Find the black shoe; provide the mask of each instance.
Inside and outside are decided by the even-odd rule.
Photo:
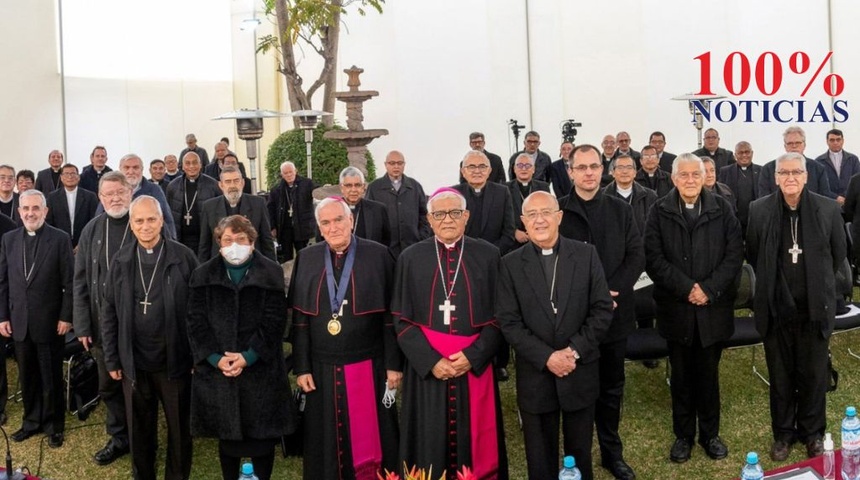
[[[103,466],[108,465],[123,456],[129,453],[129,446],[117,446],[113,440],[109,440],[105,447],[94,454],[93,460],[99,465]]]
[[[807,454],[808,458],[813,458],[822,455],[824,452],[823,443],[820,437],[809,441],[806,444]]]
[[[692,446],[692,442],[689,440],[681,438],[677,438],[674,443],[670,451],[670,460],[676,463],[683,463],[690,459]]]
[[[704,442],[699,442],[707,454],[711,459],[718,460],[726,458],[728,454],[728,448],[718,436],[715,436]]]
[[[788,458],[790,451],[790,445],[788,442],[781,440],[777,440],[773,443],[770,454],[772,460],[778,462],[784,461]]]
[[[602,466],[610,471],[614,477],[614,478],[622,480],[635,480],[636,476],[632,468],[623,460],[618,460]]]
[[[58,433],[50,434],[48,444],[50,448],[59,448],[63,446],[64,442],[64,433]]]
[[[40,429],[32,430],[25,430],[22,428],[12,434],[10,437],[13,441],[17,442],[21,442],[30,438],[42,432]]]
[[[3,426],[7,424],[8,418],[5,412],[0,412],[0,426]]]
[[[643,362],[642,360],[642,365],[649,369],[654,369],[659,367],[659,361],[655,360],[644,360]]]
[[[496,369],[496,380],[502,382],[509,380],[509,375],[505,367],[501,367]]]

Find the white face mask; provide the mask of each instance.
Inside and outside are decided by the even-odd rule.
[[[222,247],[220,250],[222,257],[229,263],[233,265],[239,265],[245,262],[250,256],[252,247],[249,245],[243,245],[236,243],[234,243],[227,247]]]

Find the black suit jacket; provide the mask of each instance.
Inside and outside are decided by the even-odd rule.
[[[359,237],[374,241],[383,245],[389,247],[391,243],[391,229],[386,206],[379,202],[366,199],[360,199],[353,214],[356,218],[355,233]]]
[[[275,262],[277,259],[265,202],[262,197],[242,194],[239,204],[239,213],[249,220],[257,231],[258,235],[255,244],[255,249]],[[220,220],[228,216],[228,206],[226,198],[222,195],[208,200],[201,204],[201,227],[199,248],[197,253],[200,261],[202,263],[220,254],[220,248],[213,236],[215,228]]]
[[[36,177],[34,188],[44,193],[46,196],[56,190],[61,189],[63,186],[58,176],[57,184],[55,184],[52,177],[52,170],[49,166],[49,168],[39,171]]]
[[[560,198],[568,195],[572,189],[572,183],[569,176],[566,163],[563,159],[558,159],[552,163],[549,171],[550,181],[554,193],[556,197]],[[608,167],[604,169],[608,172]]]
[[[552,158],[545,152],[537,149],[537,154],[534,166],[534,179],[550,183],[550,167],[552,163]],[[508,174],[512,180],[516,178],[515,171],[514,173],[516,158],[526,152],[522,150],[513,154],[509,159]]]
[[[394,191],[389,175],[383,175],[368,186],[365,196],[367,200],[374,200],[386,205],[391,234],[391,253],[396,257],[407,247],[433,235],[427,217],[426,196],[421,184],[414,179],[403,174],[399,191]]]
[[[496,292],[496,316],[505,338],[516,351],[517,389],[518,407],[524,411],[537,414],[561,410],[573,411],[593,405],[599,393],[599,346],[610,325],[612,317],[612,302],[597,252],[593,246],[561,237],[557,246],[558,259],[556,301],[557,315],[553,313],[550,293],[537,250],[530,244],[505,256],[502,260]],[[570,375],[560,378],[549,371],[545,365],[553,352],[568,346],[580,355],[576,368]]]
[[[76,195],[74,227],[71,223],[68,207],[68,201],[65,188],[63,187],[47,195],[48,212],[46,218],[46,222],[70,235],[73,248],[77,246],[82,230],[90,220],[94,218],[99,204],[97,196],[89,191],[78,187]]]
[[[733,192],[738,192],[738,178],[740,166],[736,163],[719,169],[718,176],[718,181],[725,184]],[[755,164],[751,164],[750,167],[752,174],[753,192],[753,199],[759,198],[759,178],[762,170],[762,166]]]
[[[467,222],[465,234],[470,237],[483,239],[495,245],[499,250],[501,254],[507,253],[513,246],[515,242],[514,237],[515,226],[513,213],[512,198],[507,186],[488,182],[485,186],[483,192],[484,197],[481,215],[482,220],[480,225],[474,222]],[[468,199],[470,186],[464,183],[453,187]]]
[[[673,162],[677,156],[674,154],[665,151],[660,155],[659,162],[660,168],[670,174],[671,174]]]
[[[27,233],[23,227],[3,235],[0,252],[0,321],[11,321],[14,341],[22,342],[29,335],[35,343],[49,343],[57,337],[57,326],[59,321],[72,323],[72,299],[74,262],[69,235],[47,224],[40,229],[35,262],[32,266],[31,279],[27,281],[24,274],[24,237]]]
[[[824,166],[820,163],[805,156],[806,161],[807,179],[806,189],[815,193],[828,197],[835,200],[837,196],[832,190]],[[759,176],[757,198],[761,198],[778,190],[775,180],[776,161],[772,160],[763,166]]]

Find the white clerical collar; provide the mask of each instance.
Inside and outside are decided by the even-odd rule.
[[[34,231],[26,230],[28,236],[35,236],[36,234],[36,232]]]
[[[436,241],[443,244],[446,248],[451,249],[456,247],[456,244],[464,237],[461,237],[457,239],[452,243],[447,243],[445,242],[437,236],[436,237]]]
[[[530,183],[531,182],[525,182],[519,181],[520,184],[524,187],[528,187]]]
[[[625,198],[629,197],[632,193],[633,192],[633,188],[632,183],[629,188],[625,188],[627,189],[621,187],[616,184],[616,191],[617,191],[619,195],[623,196]]]
[[[8,198],[9,199],[2,199],[4,198],[0,197],[0,202],[4,203],[8,203],[14,200],[14,194],[12,193],[11,192]]]

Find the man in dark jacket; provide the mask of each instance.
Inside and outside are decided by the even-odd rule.
[[[70,240],[67,234],[45,223],[47,208],[44,193],[33,189],[21,193],[19,211],[24,226],[6,234],[2,239],[0,254],[0,334],[15,340],[15,352],[20,375],[24,412],[21,428],[9,436],[14,442],[21,442],[41,432],[49,434],[49,447],[58,448],[64,444],[65,406],[63,391],[63,350],[65,334],[71,329],[73,258]]]
[[[75,335],[86,350],[90,351],[96,362],[99,380],[99,397],[106,407],[105,425],[107,434],[111,437],[103,448],[96,452],[93,458],[98,465],[107,465],[129,452],[129,438],[122,384],[111,378],[105,364],[101,324],[101,313],[106,285],[109,281],[110,263],[122,247],[132,242],[129,225],[128,211],[132,196],[131,186],[120,172],[107,172],[100,181],[99,196],[105,212],[86,225],[81,233],[79,248],[75,256],[74,297],[73,323]]]
[[[60,180],[61,172],[61,168],[64,162],[63,153],[57,150],[52,150],[49,154],[49,168],[39,171],[36,178],[34,188],[43,192],[46,196],[52,192],[60,188],[62,184]]]
[[[534,178],[541,181],[548,182],[550,181],[549,171],[552,161],[551,157],[545,152],[538,149],[541,143],[540,134],[535,131],[528,131],[524,137],[524,149],[513,154],[509,160],[508,174],[509,178],[514,179],[515,177],[514,165],[518,156],[524,153],[531,156],[534,160]],[[468,181],[468,175],[463,175]]]
[[[656,192],[658,199],[663,197],[672,189],[672,181],[670,174],[660,168],[659,159],[654,148],[649,145],[642,148],[640,156],[641,166],[635,177],[635,181],[641,185]]]
[[[219,197],[222,193],[217,181],[206,175],[201,175],[201,162],[197,153],[188,152],[182,160],[184,173],[171,182],[168,186],[166,194],[171,213],[176,222],[176,228],[177,240],[195,252],[198,251],[200,241],[201,221],[201,205],[209,199]]]
[[[805,169],[807,174],[806,190],[834,199],[838,197],[831,187],[824,165],[804,155],[806,146],[804,129],[797,126],[789,126],[783,133],[784,148],[787,153],[797,153],[804,156],[806,163]],[[775,159],[763,165],[758,182],[758,192],[759,198],[773,193],[778,189],[775,180]]]
[[[99,190],[99,181],[104,174],[108,173],[113,170],[106,165],[108,158],[105,146],[96,146],[92,151],[90,157],[91,164],[84,167],[81,172],[80,183],[80,187],[93,193],[97,194]]]
[[[522,206],[525,198],[535,191],[542,191],[549,192],[550,187],[548,183],[538,180],[533,179],[534,169],[534,160],[528,154],[520,154],[515,163],[515,178],[509,182],[507,184],[512,199],[513,215],[515,220],[516,228],[514,234],[516,242],[514,243],[515,249],[525,244],[529,241],[524,224],[521,217],[522,211]],[[567,168],[565,168],[565,176],[567,176]]]
[[[725,184],[736,196],[737,216],[745,233],[748,222],[750,203],[759,197],[758,182],[762,167],[753,163],[753,151],[749,142],[739,141],[735,147],[735,153],[736,163],[721,168],[718,172],[718,181]]]
[[[632,208],[622,200],[605,195],[600,189],[603,167],[596,147],[582,144],[573,151],[571,166],[571,176],[574,188],[570,195],[559,200],[563,216],[559,230],[562,236],[594,245],[597,250],[611,294],[616,305],[610,328],[601,340],[599,351],[599,395],[595,409],[595,419],[603,466],[619,479],[634,479],[635,475],[632,469],[624,460],[622,442],[618,431],[625,382],[624,365],[628,335],[634,330],[636,320],[634,285],[645,268],[645,256],[641,235],[633,217]]]
[[[465,156],[462,162],[461,174],[466,178],[467,182],[453,187],[467,199],[467,208],[470,213],[470,220],[466,226],[466,235],[475,238],[480,238],[494,244],[503,256],[513,247],[515,230],[511,195],[506,186],[487,181],[491,170],[489,161],[484,154],[474,151],[469,151]]]
[[[654,206],[647,220],[645,238],[646,270],[655,285],[654,296],[657,308],[657,324],[660,334],[668,341],[671,376],[673,428],[676,439],[671,449],[670,460],[679,463],[687,461],[690,457],[698,419],[699,442],[712,459],[722,459],[728,455],[728,449],[718,436],[720,420],[719,363],[722,351],[721,343],[732,335],[734,328],[734,299],[743,258],[743,241],[739,224],[730,205],[726,200],[703,189],[705,171],[701,159],[693,154],[681,154],[674,161],[672,179],[676,187]]]
[[[560,198],[569,194],[572,188],[572,186],[568,171],[569,164],[571,159],[571,155],[574,149],[574,145],[570,142],[563,142],[560,148],[560,158],[551,163],[549,172],[550,182],[552,190],[556,197]],[[519,217],[519,212],[515,210],[515,219]],[[607,183],[612,179],[606,179]]]
[[[432,233],[427,219],[426,198],[423,188],[419,182],[405,175],[404,170],[406,162],[402,153],[398,151],[390,151],[385,160],[386,175],[374,180],[367,188],[365,199],[377,201],[386,205],[391,234],[391,243],[390,248],[395,258],[407,247],[419,241],[429,237]]]
[[[95,215],[98,205],[98,197],[93,193],[79,187],[79,175],[77,166],[73,164],[66,164],[61,169],[61,188],[50,193],[46,193],[48,208],[48,213],[46,217],[46,222],[70,235],[73,249],[77,248],[79,239],[84,228]]]
[[[845,260],[846,240],[839,206],[835,202],[806,190],[805,158],[800,153],[787,153],[776,159],[776,182],[780,190],[752,203],[747,238],[747,257],[756,272],[756,287],[754,305],[756,328],[763,338],[770,380],[770,402],[773,438],[771,456],[774,461],[785,461],[794,441],[804,442],[809,458],[823,454],[822,438],[826,424],[826,391],[829,379],[828,358],[829,339],[834,327],[836,306],[835,287],[835,274]]]
[[[342,197],[352,211],[354,224],[353,232],[356,236],[377,242],[387,247],[391,245],[391,227],[385,205],[379,202],[365,199],[364,194],[367,186],[363,173],[356,167],[348,166],[341,171],[339,177],[339,184]],[[322,237],[318,236],[320,242]]]
[[[657,196],[654,191],[634,181],[636,170],[635,163],[630,156],[620,156],[610,163],[610,172],[614,180],[602,190],[606,195],[616,197],[625,201],[633,207],[634,220],[640,233],[644,235],[646,219],[651,207],[657,200]]]
[[[102,328],[106,367],[114,380],[122,380],[130,428],[133,474],[134,480],[155,480],[157,469],[155,463],[158,444],[158,403],[163,406],[168,432],[165,479],[180,480],[190,478],[192,443],[190,431],[190,390],[192,359],[188,342],[186,319],[191,273],[198,266],[193,252],[182,244],[162,236],[163,218],[157,199],[143,195],[132,202],[129,211],[131,229],[137,241],[128,243],[117,255],[112,263],[103,309]]]
[[[720,140],[719,134],[717,130],[713,128],[708,128],[704,133],[703,137],[704,143],[703,147],[692,153],[700,157],[706,156],[713,159],[718,170],[725,166],[735,163],[736,161],[732,152],[719,146]]]
[[[840,204],[844,204],[848,185],[851,178],[858,173],[860,173],[860,161],[855,154],[848,152],[843,149],[844,141],[843,132],[838,129],[832,129],[827,132],[827,137],[828,150],[824,153],[818,156],[815,160],[823,165],[831,188],[836,195],[836,199]]]
[[[293,162],[285,161],[280,166],[280,172],[282,180],[270,191],[267,204],[268,213],[273,236],[280,246],[278,257],[278,262],[285,262],[293,259],[295,253],[306,247],[309,241],[314,235],[315,224],[313,212],[314,208],[313,199],[314,182],[310,179],[297,175],[297,170]]]

